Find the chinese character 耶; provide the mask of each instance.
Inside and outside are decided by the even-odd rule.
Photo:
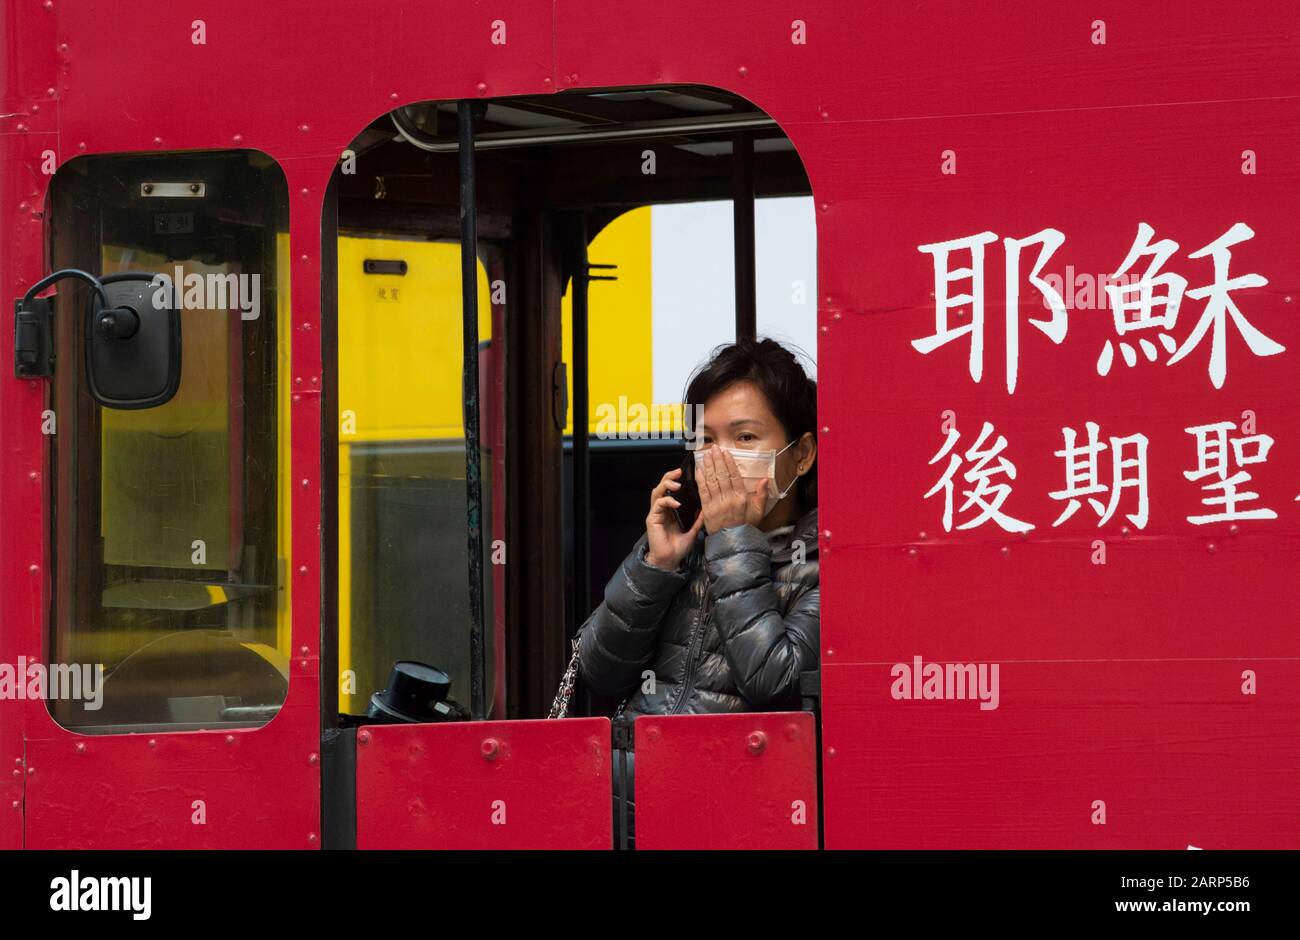
[[[1128,487],[1137,489],[1137,512],[1126,514],[1126,518],[1138,528],[1144,528],[1148,519],[1147,454],[1148,439],[1141,433],[1122,437],[1111,436],[1109,446],[1098,439],[1099,425],[1090,421],[1086,423],[1088,443],[1076,447],[1077,432],[1071,427],[1062,428],[1065,447],[1054,454],[1066,460],[1066,488],[1049,493],[1050,498],[1069,501],[1065,509],[1052,525],[1057,526],[1069,519],[1081,505],[1079,497],[1085,497],[1099,517],[1098,527],[1102,526],[1112,517],[1118,506],[1123,490]],[[1098,470],[1098,454],[1107,449],[1111,450],[1112,466],[1109,502],[1105,505],[1095,496],[1106,493],[1107,486],[1101,482]],[[1125,445],[1130,445],[1137,451],[1134,457],[1124,457]],[[1125,470],[1134,470],[1133,477],[1125,478]]]
[[[973,236],[918,246],[919,252],[932,254],[934,262],[935,334],[912,341],[913,347],[924,355],[963,336],[970,335],[968,366],[973,381],[980,382],[983,370],[984,324],[984,247],[998,239],[995,233],[986,231]],[[1051,320],[1028,320],[1055,344],[1063,342],[1067,329],[1067,313],[1063,297],[1039,273],[1066,238],[1063,233],[1049,228],[1023,239],[1005,238],[1005,316],[1006,378],[1008,393],[1014,392],[1018,377],[1020,253],[1023,247],[1041,245],[1037,259],[1028,280],[1042,292],[1052,312]],[[949,269],[949,254],[958,250],[971,252],[971,266]],[[971,307],[971,322],[955,328],[949,325],[949,312]],[[949,296],[949,284],[970,279],[969,292]]]
[[[1210,476],[1218,476],[1218,481],[1201,486],[1204,491],[1222,490],[1222,495],[1203,498],[1201,502],[1207,506],[1223,506],[1223,512],[1187,517],[1188,521],[1196,525],[1222,521],[1257,519],[1277,519],[1277,512],[1266,508],[1239,510],[1236,504],[1256,500],[1260,494],[1249,491],[1238,491],[1237,487],[1250,480],[1251,475],[1239,467],[1264,462],[1274,441],[1270,435],[1262,434],[1229,438],[1229,432],[1237,430],[1234,423],[1226,421],[1186,428],[1186,432],[1195,436],[1197,448],[1197,470],[1184,472],[1184,477],[1193,481]],[[1229,476],[1229,449],[1238,471]],[[1253,445],[1257,448],[1253,454],[1247,454],[1247,447]]]
[[[991,519],[1007,532],[1022,532],[1034,529],[1033,525],[1005,514],[1000,510],[1013,488],[1007,483],[992,483],[990,479],[1002,473],[1012,481],[1016,476],[1015,464],[1000,455],[1007,445],[1006,438],[999,434],[992,446],[982,450],[995,428],[986,420],[976,441],[964,454],[965,459],[975,464],[962,475],[965,481],[974,485],[972,489],[963,490],[961,494],[967,498],[957,512],[964,512],[974,506],[979,506],[979,513],[964,523],[957,526],[959,530],[971,529]],[[943,520],[945,531],[952,531],[954,478],[962,463],[962,457],[953,451],[961,434],[953,428],[948,430],[945,442],[940,450],[928,463],[932,465],[949,456],[948,467],[939,481],[923,497],[928,498],[943,490],[945,498],[945,507]],[[989,466],[996,457],[997,464]]]

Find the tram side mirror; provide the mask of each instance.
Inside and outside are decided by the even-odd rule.
[[[139,409],[157,407],[169,401],[179,389],[181,370],[181,325],[176,293],[150,274],[131,273],[106,276],[101,280],[108,305],[93,291],[89,299],[85,327],[87,389],[94,399],[105,407],[116,409]]]

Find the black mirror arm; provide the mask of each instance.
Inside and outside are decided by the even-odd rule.
[[[39,293],[59,281],[72,277],[84,280],[94,288],[100,298],[102,307],[110,307],[102,284],[99,278],[81,269],[68,268],[54,272],[39,281],[28,290],[21,301],[23,306],[28,309]]]
[[[53,306],[50,298],[37,298],[39,293],[59,281],[69,278],[76,278],[89,282],[99,298],[101,308],[108,307],[107,295],[100,279],[83,270],[70,268],[56,271],[35,283],[21,299],[15,301],[15,336],[14,359],[15,376],[21,378],[52,377],[54,365],[52,313]]]

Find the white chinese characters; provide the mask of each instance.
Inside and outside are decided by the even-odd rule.
[[[1149,438],[1141,433],[1103,438],[1098,422],[1085,421],[1086,441],[1073,426],[1062,428],[1064,446],[1052,453],[1063,461],[1065,487],[1046,493],[1049,498],[1066,504],[1052,524],[1053,529],[1070,521],[1086,502],[1098,518],[1097,527],[1105,526],[1124,507],[1123,517],[1136,528],[1144,530],[1150,517]],[[928,464],[935,465],[947,458],[947,467],[936,483],[923,495],[926,499],[944,493],[943,528],[950,533],[954,527],[954,513],[971,515],[955,529],[969,530],[991,521],[1006,532],[1024,533],[1035,528],[1034,524],[1014,516],[1004,507],[1012,496],[1018,469],[1006,453],[1009,441],[985,420],[976,441],[963,452],[957,446],[962,434],[953,426],[947,426],[945,442]],[[1251,473],[1242,468],[1265,463],[1275,440],[1268,434],[1244,432],[1254,429],[1253,412],[1246,412],[1240,435],[1236,423],[1224,421],[1185,428],[1196,440],[1196,468],[1181,472],[1188,481],[1203,482],[1201,504],[1218,511],[1185,516],[1188,523],[1199,526],[1217,522],[1277,519],[1276,511],[1258,504],[1260,493],[1241,488],[1252,480]],[[954,494],[961,479],[971,486],[960,491],[965,501],[954,511]]]
[[[1179,249],[1178,243],[1166,237],[1154,242],[1155,228],[1141,221],[1135,240],[1119,267],[1104,286],[1112,308],[1116,338],[1106,340],[1096,363],[1097,373],[1106,377],[1112,370],[1117,352],[1128,368],[1139,364],[1138,351],[1149,362],[1156,362],[1163,346],[1167,367],[1185,359],[1209,336],[1208,376],[1215,389],[1223,388],[1227,375],[1229,323],[1255,357],[1269,357],[1286,349],[1249,322],[1232,293],[1269,284],[1258,272],[1230,277],[1231,248],[1254,237],[1254,231],[1243,222],[1236,222],[1218,239],[1186,256],[1190,259],[1212,259],[1213,282],[1190,290],[1183,275],[1161,269]],[[920,252],[932,255],[934,268],[935,332],[912,341],[912,346],[924,356],[963,337],[969,339],[968,370],[974,382],[982,381],[986,323],[984,274],[985,248],[999,237],[990,230],[975,235],[917,246]],[[1039,291],[1052,315],[1048,320],[1028,320],[1057,346],[1064,341],[1068,328],[1068,309],[1062,296],[1040,272],[1066,239],[1062,232],[1048,227],[1024,239],[1003,238],[1005,265],[1005,374],[1008,393],[1015,391],[1019,374],[1021,253],[1026,246],[1040,246],[1027,280]],[[1198,321],[1180,345],[1173,334],[1184,299],[1206,301]],[[954,252],[970,259],[968,266],[951,267]],[[955,282],[970,282],[966,290],[952,295],[949,290]],[[963,317],[969,307],[969,322],[954,326],[949,317]],[[1143,258],[1150,259],[1140,276],[1135,270]]]

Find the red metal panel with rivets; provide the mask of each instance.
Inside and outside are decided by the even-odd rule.
[[[363,849],[611,849],[612,843],[610,724],[605,717],[561,720],[495,721],[447,724],[371,726],[358,730],[356,755],[357,847]]]
[[[1300,405],[1294,394],[1300,296],[1300,146],[1300,9],[1287,0],[1233,3],[1015,0],[993,4],[658,0],[654,3],[375,2],[367,5],[231,0],[218,6],[138,0],[106,4],[13,0],[0,14],[0,281],[12,297],[43,274],[45,155],[245,146],[264,150],[282,165],[290,186],[295,376],[318,376],[320,197],[338,154],[371,118],[405,102],[677,82],[709,83],[748,97],[781,123],[804,159],[817,205],[821,519],[824,821],[827,846],[1004,846],[1295,847],[1300,768],[1296,561],[1300,519]],[[293,517],[295,673],[285,713],[232,748],[219,737],[176,735],[176,771],[119,791],[147,819],[165,819],[200,780],[242,796],[253,814],[221,835],[169,828],[169,838],[247,844],[266,800],[281,832],[310,834],[318,819],[318,774],[307,761],[318,740],[320,394],[307,388],[293,404]],[[1069,331],[1059,344],[1027,321],[1047,314],[1022,257],[1017,390],[1008,393],[1003,241],[1057,228],[1066,238],[1041,273],[1103,276],[1119,269],[1142,221],[1180,246],[1165,267],[1200,289],[1214,280],[1212,259],[1187,257],[1242,222],[1255,234],[1234,247],[1230,276],[1260,275],[1231,294],[1247,321],[1286,350],[1270,357],[1252,354],[1234,320],[1225,327],[1227,378],[1218,388],[1206,373],[1214,329],[1186,359],[1097,367],[1104,341],[1118,337],[1111,313],[1070,294]],[[49,510],[39,418],[47,389],[0,375],[0,659],[39,655],[45,628]],[[25,736],[34,759],[27,775],[29,843],[154,844],[122,817],[69,830],[54,815],[92,789],[79,769],[96,760],[105,780],[127,781],[148,764],[133,739],[79,739],[54,727],[40,703],[0,703],[0,763],[9,769]],[[1150,517],[1139,527],[1117,514],[1102,526],[1088,503],[1060,526],[1063,428],[1082,434],[1095,421],[1103,438],[1143,433],[1149,440]],[[982,379],[972,380],[965,338],[921,354],[912,344],[936,331],[935,265],[918,247],[989,231]],[[1220,421],[1246,424],[1274,441],[1266,460],[1248,465],[1250,489],[1278,518],[1198,525],[1188,519],[1206,510],[1188,427]],[[952,529],[944,528],[939,453],[951,426],[965,455],[989,421],[1018,471],[1004,509],[1036,526],[1021,538],[988,521],[970,529],[960,475]],[[922,662],[1002,666],[999,704],[895,697],[895,669]],[[1186,344],[1208,303],[1187,297],[1174,336]],[[0,783],[1,812],[23,789],[11,772]],[[0,365],[12,361],[12,329],[0,328]],[[9,816],[0,820],[0,845],[19,840]],[[506,21],[508,42],[493,44],[493,19]]]
[[[633,785],[635,808],[635,845],[639,849],[818,849],[818,791],[815,717],[806,711],[715,715],[643,716],[635,721],[635,769]]]

